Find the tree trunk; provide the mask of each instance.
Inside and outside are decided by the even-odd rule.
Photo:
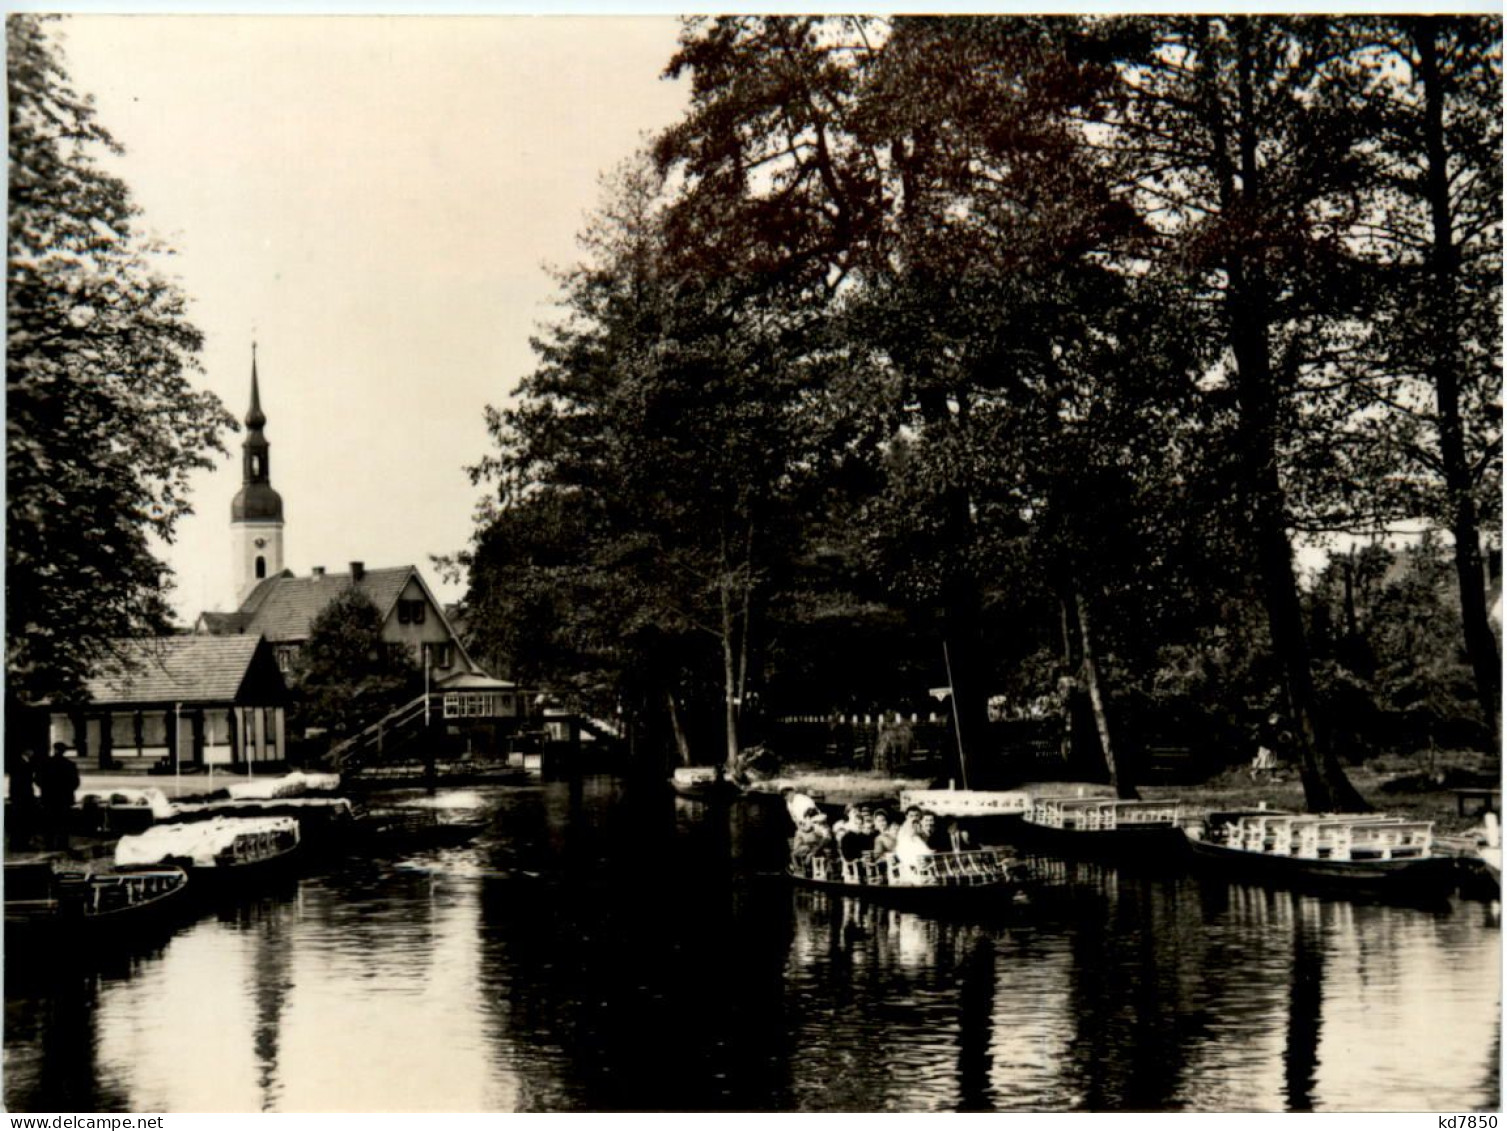
[[[1429,348],[1426,353],[1438,411],[1440,453],[1444,473],[1450,529],[1453,534],[1465,647],[1473,670],[1476,693],[1492,749],[1496,748],[1501,730],[1500,705],[1501,678],[1499,649],[1489,621],[1479,527],[1460,405],[1460,355],[1455,343],[1458,327],[1458,250],[1455,246],[1444,120],[1444,93],[1435,40],[1436,16],[1409,22],[1418,55],[1418,73],[1424,89],[1424,142],[1426,162],[1426,191],[1432,229],[1430,256],[1430,290],[1425,300],[1428,317]]]
[[[722,624],[721,638],[724,674],[725,738],[726,743],[725,763],[729,773],[736,771],[739,751],[738,728],[738,671],[733,639],[735,628],[731,591],[732,576],[724,570],[720,585]]]
[[[688,742],[681,721],[677,702],[673,692],[667,689],[665,693],[671,730],[680,764],[688,767],[691,763],[691,754]]]
[[[1095,658],[1092,626],[1087,606],[1081,594],[1075,591],[1074,599],[1081,642],[1083,678],[1088,690],[1099,741],[1111,785],[1115,787],[1117,797],[1135,800],[1139,795],[1133,783],[1121,775],[1116,758],[1106,709]]]
[[[742,598],[739,654],[737,676],[737,698],[740,708],[746,701],[751,630],[751,598],[753,586],[753,555],[754,525],[750,521],[743,568],[744,572],[741,588]]]
[[[1295,721],[1306,804],[1311,811],[1369,810],[1342,770],[1317,719],[1317,708],[1302,612],[1286,525],[1286,506],[1278,466],[1277,392],[1270,359],[1268,285],[1260,250],[1235,247],[1228,255],[1224,313],[1236,367],[1240,438],[1250,546],[1259,569],[1273,647],[1282,669],[1290,714]],[[1238,216],[1260,217],[1263,205],[1252,67],[1256,51],[1249,19],[1238,20],[1237,96],[1240,110],[1234,127],[1236,148],[1233,160],[1223,144],[1229,127],[1217,106],[1211,124],[1220,149],[1221,203],[1229,224]],[[1239,189],[1233,178],[1238,161]]]

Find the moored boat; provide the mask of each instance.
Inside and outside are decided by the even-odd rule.
[[[703,767],[679,767],[673,772],[670,782],[672,790],[680,797],[705,802],[730,801],[744,792],[739,785],[726,777],[721,766]]]
[[[352,829],[352,847],[360,851],[379,854],[461,846],[475,839],[489,826],[489,818],[483,811],[483,799],[472,790],[445,791],[432,796],[409,797],[366,807],[357,816]]]
[[[859,772],[849,773],[805,773],[750,781],[746,791],[753,796],[766,796],[778,801],[786,789],[811,798],[830,809],[840,809],[849,804],[883,804],[905,791],[929,788],[930,780],[891,777]]]
[[[288,816],[240,817],[216,817],[201,821],[154,826],[141,833],[121,838],[116,846],[115,861],[118,866],[175,864],[184,868],[198,891],[211,894],[224,888],[284,873],[295,861],[301,844],[299,823]]]
[[[171,819],[177,810],[162,790],[154,788],[81,789],[76,795],[72,823],[82,833],[89,835],[119,835],[138,832],[156,822]]]
[[[175,866],[124,867],[95,864],[78,867],[59,866],[54,860],[8,862],[5,867],[5,914],[7,942],[25,939],[61,940],[106,935],[113,937],[161,923],[181,902],[190,884],[186,870]]]
[[[1196,861],[1231,875],[1292,886],[1350,890],[1429,891],[1445,894],[1455,886],[1455,859],[1433,852],[1433,823],[1377,814],[1302,814],[1271,810],[1239,810],[1210,813],[1202,823],[1185,828],[1186,841]]]
[[[964,819],[973,820],[1021,817],[1031,809],[1033,802],[1032,795],[1022,790],[994,791],[959,789],[903,790],[899,795],[900,809],[915,806],[945,819]]]
[[[301,850],[335,847],[346,836],[355,820],[355,805],[345,797],[320,795],[259,798],[220,798],[199,802],[179,802],[167,823],[196,823],[214,817],[237,818],[287,817],[298,821]]]
[[[1024,864],[1008,854],[991,848],[958,852],[935,852],[908,863],[889,857],[845,860],[819,853],[803,859],[791,858],[786,875],[798,885],[829,892],[915,906],[945,906],[963,903],[972,905],[1007,902],[1022,890],[1029,876]]]
[[[902,791],[899,796],[899,807],[902,813],[913,806],[931,814],[946,822],[965,822],[970,836],[976,841],[991,843],[1016,840],[1016,830],[1033,804],[1032,796],[1023,790],[994,791],[961,789],[913,789]]]
[[[230,784],[225,790],[232,800],[268,800],[306,797],[321,794],[333,794],[340,788],[341,778],[338,773],[293,771],[280,776],[254,778]]]
[[[1087,855],[1124,852],[1123,862],[1138,863],[1180,849],[1183,839],[1181,829],[1184,815],[1180,802],[1161,800],[1122,800],[1111,797],[1037,796],[1019,826],[1020,843],[1042,852]]]

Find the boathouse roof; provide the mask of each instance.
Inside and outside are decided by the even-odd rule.
[[[252,702],[268,706],[286,699],[286,687],[269,644],[259,635],[210,636],[204,635],[182,635],[114,641],[112,658],[87,685],[90,698],[96,704],[190,704]]]

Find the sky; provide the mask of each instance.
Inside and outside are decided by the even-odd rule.
[[[296,572],[417,564],[442,602],[460,597],[464,587],[442,581],[429,557],[465,549],[484,488],[472,486],[465,469],[489,451],[483,408],[502,404],[533,363],[528,337],[554,316],[557,288],[546,268],[578,261],[577,233],[601,197],[599,180],[684,111],[686,85],[661,78],[680,28],[671,16],[72,16],[54,26],[76,89],[95,96],[99,120],[127,150],[107,165],[130,185],[146,228],[176,250],[167,266],[191,301],[191,317],[206,337],[197,384],[216,393],[239,420],[248,409],[253,340],[273,485],[285,502],[284,565]],[[173,606],[185,624],[202,611],[235,608],[228,515],[241,481],[240,432],[226,437],[230,454],[193,481],[193,509],[162,554],[178,578]]]

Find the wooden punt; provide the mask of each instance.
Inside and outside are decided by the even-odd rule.
[[[718,767],[680,767],[675,770],[670,780],[670,786],[676,795],[691,800],[707,803],[732,801],[743,793],[743,788],[720,773]]]
[[[1131,863],[1163,857],[1181,849],[1183,813],[1180,801],[1144,801],[1097,797],[1042,796],[1034,798],[1031,810],[1024,815],[1018,829],[1021,845],[1048,854],[1099,856],[1110,853],[1125,854],[1121,859]]]
[[[903,790],[899,796],[899,804],[902,811],[914,805],[941,818],[975,821],[989,819],[1021,818],[1033,807],[1033,797],[1024,790],[1009,790],[995,791],[956,789],[927,789],[923,790]]]
[[[96,864],[74,868],[46,860],[7,863],[5,867],[5,917],[7,942],[45,941],[50,942],[120,938],[165,922],[176,907],[181,905],[190,883],[186,870],[176,866],[124,867]]]
[[[177,864],[187,872],[197,895],[217,895],[246,885],[288,874],[297,862],[301,843],[299,822],[288,816],[238,817],[217,816],[201,821],[153,826],[139,834],[121,838],[115,849],[116,865]]]
[[[1433,823],[1377,814],[1301,814],[1268,810],[1211,812],[1202,823],[1184,829],[1188,845],[1196,862],[1229,875],[1290,886],[1353,890],[1430,891],[1445,895],[1456,885],[1456,861],[1433,851]]]
[[[790,861],[786,875],[798,886],[839,894],[916,907],[942,907],[963,904],[972,906],[1007,903],[1023,890],[1029,875],[1025,865],[1007,854],[990,848],[957,852],[930,853],[909,867],[892,858],[845,860],[823,855]]]

